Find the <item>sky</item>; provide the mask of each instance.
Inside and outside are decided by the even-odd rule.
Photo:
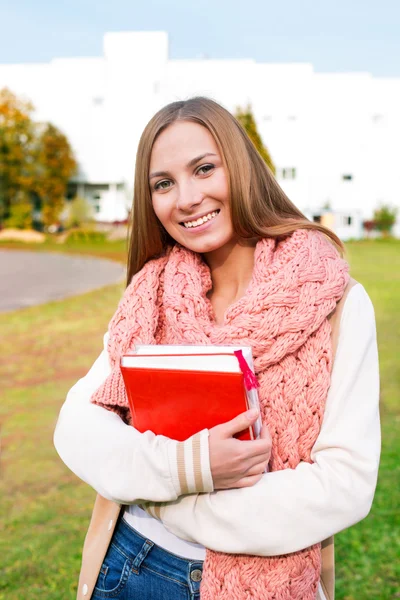
[[[66,2],[43,0],[0,0],[0,63],[47,62],[56,57],[101,56],[103,33],[110,31],[168,31],[170,44],[170,59],[207,57],[213,59],[252,58],[259,62],[310,62],[318,72],[366,71],[380,77],[400,77],[400,0],[105,0],[70,0]]]

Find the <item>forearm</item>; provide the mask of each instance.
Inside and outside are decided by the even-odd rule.
[[[364,518],[370,510],[376,484],[380,451],[379,398],[379,377],[374,315],[370,301],[361,287],[352,294],[351,302],[343,313],[343,324],[321,431],[311,453],[314,464],[301,463],[294,469],[265,474],[260,482],[251,488],[229,490],[183,497],[177,501],[157,508],[157,514],[168,529],[183,539],[200,543],[211,549],[232,553],[256,554],[265,556],[292,552],[318,542]],[[154,512],[154,507],[148,506],[149,512]]]
[[[150,432],[140,433],[132,427],[125,424],[118,415],[90,402],[93,393],[105,379],[110,371],[107,358],[104,351],[87,375],[71,389],[61,410],[54,435],[54,443],[58,453],[67,466],[79,477],[106,498],[122,504],[133,504],[140,500],[163,501],[175,500],[182,494],[213,490],[213,486],[209,462],[208,439],[208,431],[205,430],[185,442],[177,442],[163,436],[157,436]]]
[[[88,404],[79,408],[79,420],[74,419],[78,413],[69,397],[61,413],[54,437],[54,443],[58,453],[64,462],[77,476],[90,485],[103,496],[118,503],[127,504],[135,503],[140,499],[159,501],[173,500],[183,493],[184,480],[190,480],[190,473],[193,469],[190,464],[194,457],[194,447],[196,439],[202,447],[201,458],[203,468],[202,472],[207,474],[207,454],[204,450],[208,444],[207,431],[202,432],[195,440],[192,438],[184,444],[148,432],[141,434],[132,427],[125,425],[118,416],[100,407]],[[178,455],[186,453],[180,451],[179,447],[186,444],[187,463],[178,462]],[[203,476],[202,483],[203,489],[212,489],[212,482]],[[72,419],[76,424],[71,427]]]
[[[294,552],[318,542],[364,518],[369,512],[375,487],[377,466],[375,461],[368,466],[364,464],[361,472],[341,479],[346,469],[344,456],[344,468],[336,474],[330,473],[330,464],[313,464],[303,463],[296,469],[265,474],[260,482],[250,488],[218,491],[211,494],[198,494],[182,497],[175,502],[158,505],[151,505],[147,508],[151,514],[161,519],[166,528],[179,537],[188,541],[199,543],[216,551],[231,553],[270,556]]]

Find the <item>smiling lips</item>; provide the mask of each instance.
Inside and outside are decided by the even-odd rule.
[[[200,226],[216,217],[219,214],[220,210],[218,210],[209,213],[198,219],[197,220],[184,222],[181,224],[186,228],[194,228]]]

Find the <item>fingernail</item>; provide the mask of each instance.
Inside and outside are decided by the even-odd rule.
[[[258,416],[258,410],[254,408],[252,409],[248,410],[246,414],[249,419],[252,419]]]

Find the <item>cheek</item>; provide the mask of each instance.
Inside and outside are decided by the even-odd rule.
[[[164,226],[168,225],[170,219],[171,211],[172,210],[169,202],[165,199],[161,197],[157,197],[152,199],[152,204],[155,215]]]
[[[229,199],[229,190],[228,181],[226,176],[225,173],[221,172],[221,173],[218,177],[215,182],[215,190],[218,195],[219,199],[228,201]]]
[[[159,198],[156,197],[152,198],[152,203],[153,209],[157,217],[161,220],[163,215],[164,212],[165,214],[165,205],[163,205],[162,201],[161,203]]]

